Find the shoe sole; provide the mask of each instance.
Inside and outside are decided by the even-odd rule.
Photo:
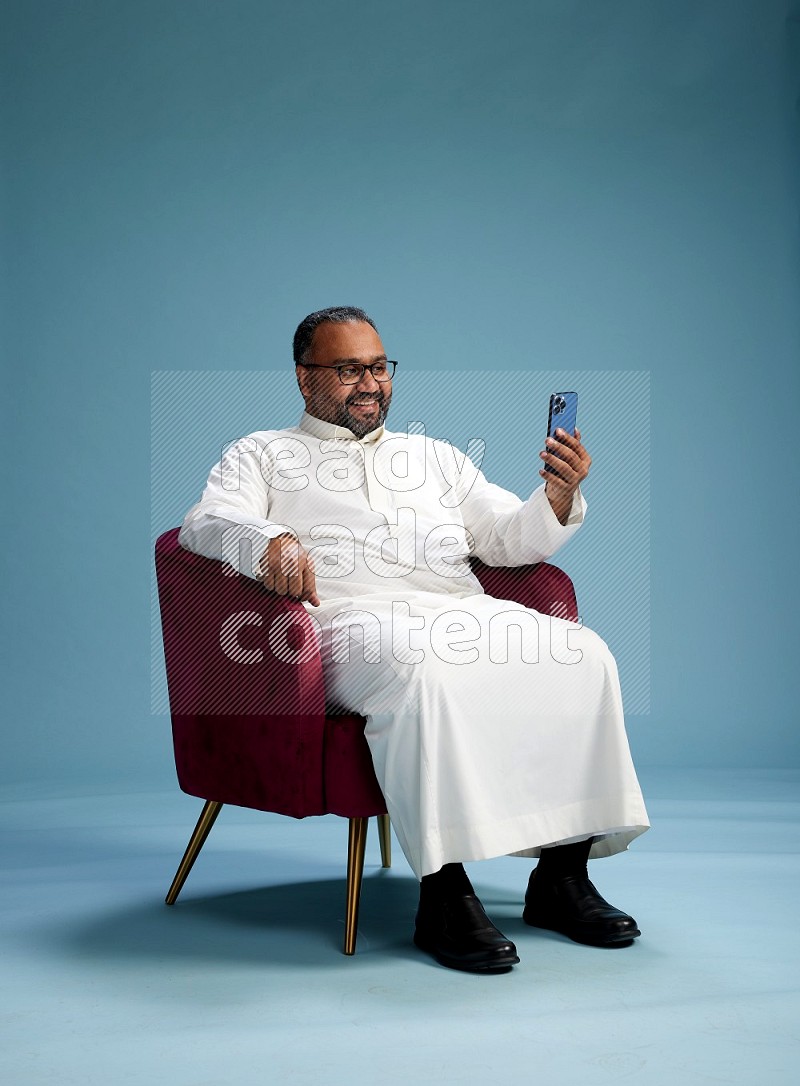
[[[438,963],[446,967],[461,971],[488,975],[506,973],[521,961],[517,955],[510,955],[500,958],[495,957],[481,962],[465,962],[461,959],[449,957],[438,952],[433,946],[429,945],[415,933],[413,937],[413,942],[418,948],[432,956]]]
[[[605,939],[595,939],[572,931],[556,923],[533,919],[524,911],[522,919],[527,925],[558,933],[580,944],[601,948],[622,948],[632,945],[634,939],[640,936],[641,932],[638,928],[620,933],[617,937],[612,936]]]

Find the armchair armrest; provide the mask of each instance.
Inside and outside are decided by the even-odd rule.
[[[546,563],[514,567],[490,567],[473,558],[472,569],[487,594],[500,599],[509,599],[539,612],[574,621],[578,621],[578,609],[573,583],[567,574],[556,566]]]
[[[322,812],[325,705],[322,665],[310,620],[301,604],[269,594],[257,581],[235,574],[226,577],[221,563],[190,553],[179,545],[177,528],[160,537],[156,545],[156,564],[177,772],[182,790],[204,798],[300,816]]]

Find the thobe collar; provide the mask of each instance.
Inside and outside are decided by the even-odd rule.
[[[384,425],[380,426],[360,439],[349,429],[327,421],[316,418],[304,411],[300,419],[299,428],[321,439],[355,440],[363,444],[377,442],[384,434]]]

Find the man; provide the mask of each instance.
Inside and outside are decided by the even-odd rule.
[[[232,560],[246,540],[252,560],[242,571],[260,579],[268,590],[301,600],[316,622],[329,704],[367,717],[365,733],[396,834],[421,887],[413,941],[447,967],[482,973],[506,972],[519,961],[516,948],[487,918],[461,863],[509,853],[539,858],[525,895],[524,921],[592,946],[627,947],[640,932],[634,919],[604,901],[588,878],[587,859],[617,853],[649,826],[625,735],[616,666],[605,644],[590,630],[484,594],[468,563],[472,554],[491,566],[542,562],[578,530],[586,508],[579,488],[592,463],[579,433],[558,432],[539,455],[543,483],[526,502],[493,484],[449,443],[385,430],[394,372],[372,319],[355,307],[335,307],[306,316],[293,337],[296,378],[306,406],[298,428],[258,432],[238,442],[212,471],[202,499],[187,515],[179,538],[184,547],[212,558]]]

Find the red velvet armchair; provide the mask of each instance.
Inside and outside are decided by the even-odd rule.
[[[382,864],[390,866],[390,825],[364,734],[365,719],[355,714],[327,716],[321,658],[303,605],[269,592],[254,580],[223,569],[222,564],[193,554],[180,547],[177,528],[162,535],[156,542],[156,565],[176,766],[181,789],[206,801],[165,901],[173,905],[224,803],[297,817],[333,813],[349,819],[344,954],[354,954],[368,819],[378,815]],[[564,572],[549,564],[511,568],[491,568],[474,561],[473,569],[487,593],[562,617],[578,619],[573,584]],[[278,631],[294,662],[286,662],[267,648],[270,632]]]

